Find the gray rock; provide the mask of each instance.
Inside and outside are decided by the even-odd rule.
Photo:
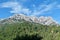
[[[5,22],[16,22],[22,20],[22,19],[26,21],[38,23],[45,25],[57,25],[58,24],[53,18],[49,16],[45,17],[46,16],[40,16],[39,18],[34,16],[26,16],[22,14],[13,14],[15,15],[8,17],[10,18],[4,19],[2,20],[3,24]],[[0,23],[1,23],[1,22],[0,21]]]

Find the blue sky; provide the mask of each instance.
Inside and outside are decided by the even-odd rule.
[[[7,17],[11,16],[16,13],[21,14],[23,14],[27,16],[38,16],[36,17],[45,16],[50,16],[55,20],[60,23],[60,19],[59,21],[60,17],[60,0],[0,0],[0,18],[9,18]]]

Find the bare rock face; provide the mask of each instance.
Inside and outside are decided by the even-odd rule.
[[[37,17],[34,16],[29,18],[34,22],[39,23],[39,21]]]
[[[39,18],[39,23],[45,24],[46,18],[47,17],[42,16],[40,17]]]
[[[6,21],[11,22],[15,22],[23,19],[24,20],[26,21],[38,23],[46,25],[50,25],[53,24],[51,25],[59,24],[54,20],[53,19],[53,18],[49,16],[47,17],[42,16],[38,18],[39,17],[31,16],[33,17],[29,16],[26,16],[22,14],[14,14],[14,15],[9,17],[9,18],[2,20],[2,22],[8,22]]]
[[[54,24],[58,24],[57,23],[54,19],[53,21],[53,18],[49,16],[47,17],[42,16],[40,17],[39,18],[39,22],[46,25]]]
[[[13,19],[18,20],[24,19],[26,21],[31,21],[30,17],[26,16],[22,14],[16,14],[10,17],[9,18],[13,20]]]

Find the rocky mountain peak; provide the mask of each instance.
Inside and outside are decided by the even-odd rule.
[[[53,18],[49,16],[47,17],[42,16],[40,17],[39,18],[39,22],[46,25],[54,24],[58,24],[57,23]]]
[[[41,16],[39,18],[35,16],[30,17],[32,16],[26,16],[22,14],[13,14],[15,15],[8,17],[10,18],[4,19],[6,21],[7,20],[11,22],[11,21],[15,21],[13,22],[18,21],[24,19],[26,21],[28,21],[38,23],[46,25],[54,24],[58,24],[52,17],[48,16],[49,17]]]

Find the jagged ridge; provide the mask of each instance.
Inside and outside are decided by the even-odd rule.
[[[53,18],[49,16],[47,17],[42,16],[38,18],[39,17],[31,16],[26,16],[22,14],[14,14],[14,15],[9,17],[9,18],[3,20],[2,19],[0,23],[13,22],[19,21],[23,19],[24,20],[26,21],[38,23],[46,25],[52,25],[50,24],[54,25],[59,24],[54,20],[53,19]]]

